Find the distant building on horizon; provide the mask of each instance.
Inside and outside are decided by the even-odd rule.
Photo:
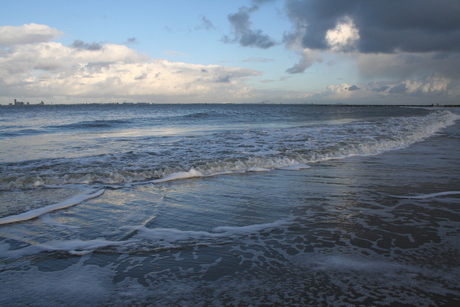
[[[31,104],[28,102],[17,101],[17,99],[14,99],[14,103],[11,103],[8,105],[13,106],[27,106]],[[38,105],[45,105],[45,104],[42,100]]]
[[[16,100],[18,99],[14,99],[14,106],[23,106],[26,104],[24,102],[18,101]]]

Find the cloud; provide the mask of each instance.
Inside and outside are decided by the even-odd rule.
[[[361,89],[357,86],[355,85],[354,85],[353,85],[349,87],[348,90],[349,91],[356,91]]]
[[[138,42],[136,38],[137,37],[133,37],[131,38],[127,38],[127,41],[123,44],[137,44]]]
[[[303,73],[306,69],[310,67],[316,62],[321,63],[322,61],[322,56],[316,51],[308,49],[303,49],[299,51],[299,53],[301,57],[298,63],[296,64],[292,67],[287,69],[286,72],[290,74],[294,74]]]
[[[228,14],[228,19],[232,27],[233,31],[233,37],[231,38],[228,36],[224,36],[223,41],[226,43],[234,43],[238,42],[241,46],[246,47],[255,47],[263,49],[267,49],[277,44],[276,42],[267,35],[262,32],[262,30],[255,30],[251,29],[250,14],[259,9],[259,5],[254,5],[251,7],[240,7],[238,12],[233,14]],[[257,1],[255,2],[264,3],[269,1]]]
[[[186,54],[181,52],[169,50],[168,51],[164,51],[164,54],[168,56],[189,56]]]
[[[346,52],[351,51],[356,49],[356,43],[360,37],[358,31],[355,26],[353,22],[349,17],[345,16],[345,17],[337,21],[336,27],[327,31],[325,37],[330,50],[335,52],[340,51]]]
[[[309,95],[308,99],[312,101],[320,101],[334,103],[340,102],[341,103],[358,104],[362,103],[367,104],[391,104],[396,102],[402,104],[431,104],[435,103],[446,104],[451,104],[456,102],[459,95],[458,84],[453,84],[453,80],[434,73],[433,75],[419,79],[407,79],[400,82],[384,81],[369,82],[368,84],[357,84],[351,85],[344,83],[339,85],[331,84],[323,91]]]
[[[430,75],[434,72],[445,76],[452,79],[460,79],[460,54],[454,53],[424,53],[420,54],[412,53],[384,54],[364,54],[354,55],[358,68],[363,78],[374,78],[378,77],[395,78],[401,80],[409,78],[421,78],[425,76]]]
[[[407,88],[406,83],[402,83],[392,87],[389,91],[389,93],[396,94],[406,93],[408,89]]]
[[[277,0],[252,0],[253,5],[259,5],[267,3],[272,3],[276,1]]]
[[[246,62],[258,62],[262,63],[273,62],[276,60],[267,58],[260,57],[251,57],[249,58],[241,61]]]
[[[49,41],[56,36],[50,35],[47,42],[44,37],[28,41],[33,43],[17,45],[15,41],[8,40],[7,52],[2,53],[0,71],[0,94],[5,97],[36,97],[41,100],[50,97],[69,97],[77,102],[85,98],[124,97],[140,97],[143,101],[168,97],[168,101],[175,99],[180,103],[185,95],[188,101],[220,101],[224,99],[230,101],[247,97],[253,91],[250,86],[245,85],[246,78],[261,75],[259,71],[244,68],[215,65],[202,65],[168,61],[161,59],[153,59],[124,45],[89,43],[77,40],[70,46],[65,46],[60,43]],[[6,42],[11,33],[0,34],[0,41]],[[38,28],[50,29],[44,25]],[[17,33],[17,29],[12,28],[13,33]],[[23,37],[31,37],[24,33]],[[49,31],[54,34],[59,31]]]
[[[287,69],[286,72],[290,74],[297,74],[302,73],[316,62],[321,63],[323,60],[321,55],[319,51],[306,48],[302,48],[301,38],[306,29],[302,28],[299,28],[296,33],[286,33],[283,40],[286,44],[286,48],[292,50],[296,52],[300,55],[300,60],[292,67]]]
[[[377,88],[372,89],[373,91],[378,92],[384,92],[386,91],[391,87],[387,85],[382,85],[384,86],[381,86]]]
[[[358,51],[362,53],[429,52],[443,51],[448,52],[460,52],[460,3],[456,0],[434,1],[407,0],[403,1],[395,0],[378,1],[356,0],[352,1],[330,0],[315,1],[311,0],[286,0],[286,6],[287,14],[294,26],[294,33],[298,33],[298,29],[307,29],[301,38],[303,48],[326,50],[336,47],[327,38],[328,34],[335,29],[340,22],[346,19],[352,22],[359,35],[359,39],[355,39],[355,45]]]
[[[345,84],[347,83],[343,83],[339,85],[329,85],[326,90],[326,94],[332,96],[342,94],[343,96],[347,96],[350,94],[348,94],[350,86],[351,85]]]
[[[102,49],[102,45],[99,43],[94,43],[96,42],[90,43],[86,43],[80,40],[74,40],[74,41],[70,46],[73,48],[77,49],[81,49],[93,51],[100,50]]]
[[[325,91],[312,95],[312,97],[328,99],[356,99],[368,99],[366,103],[373,101],[380,104],[382,99],[398,98],[407,101],[414,98],[413,103],[431,99],[443,99],[447,103],[457,102],[460,92],[460,18],[460,2],[455,0],[437,1],[411,0],[378,0],[374,1],[360,0],[343,1],[339,0],[285,0],[286,15],[292,25],[292,29],[284,34],[283,41],[285,48],[293,51],[300,55],[300,60],[285,72],[292,74],[302,73],[316,63],[321,63],[322,57],[333,58],[326,63],[348,63],[348,69],[362,80],[368,80],[372,86],[356,85],[360,90],[352,90],[342,91],[342,86],[333,85]]]
[[[212,22],[205,16],[201,16],[201,22],[199,25],[195,26],[194,30],[212,30],[216,29],[216,28]]]
[[[315,93],[309,97],[314,100],[327,101],[335,103],[342,102],[340,103],[351,101],[351,103],[357,103],[357,99],[361,99],[368,94],[364,92],[366,91],[350,90],[350,88],[358,87],[355,85],[351,86],[347,83],[343,83],[339,85],[328,85],[325,91]]]
[[[230,83],[230,77],[232,76],[228,75],[224,75],[226,76],[219,77],[213,82],[220,83]]]
[[[421,94],[434,94],[447,93],[451,80],[447,78],[443,77],[439,75],[434,75],[418,80],[405,80],[400,83],[393,86],[388,92],[392,94],[414,93]]]
[[[63,33],[54,28],[49,27],[45,25],[32,23],[19,26],[0,26],[0,46],[9,46],[25,44],[31,44],[43,42],[47,42],[57,38],[63,34]]]

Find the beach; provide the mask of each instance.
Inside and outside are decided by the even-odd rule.
[[[460,303],[459,225],[460,221],[460,163],[458,156],[460,125],[458,121],[406,146],[361,154],[342,155],[303,164],[295,163],[268,168],[266,159],[261,165],[247,163],[243,169],[213,169],[208,175],[198,162],[194,169],[174,169],[171,180],[161,180],[171,175],[141,181],[110,183],[70,184],[59,186],[37,186],[36,196],[41,197],[43,203],[13,212],[18,215],[73,199],[68,204],[35,217],[0,225],[0,305],[35,306],[267,306],[454,306]],[[3,192],[3,198],[21,204],[34,197],[34,191],[17,189]],[[348,121],[343,118],[327,126],[348,125]],[[253,133],[263,137],[263,131],[258,130]],[[352,132],[358,131],[356,121]]]

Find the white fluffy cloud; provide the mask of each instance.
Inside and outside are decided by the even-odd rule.
[[[454,88],[451,87],[452,80],[435,73],[434,75],[420,79],[407,79],[400,82],[382,81],[377,81],[364,84],[352,85],[345,83],[338,85],[329,85],[324,91],[313,94],[308,98],[315,101],[319,99],[325,102],[337,103],[366,104],[392,104],[396,103],[405,104],[447,104],[452,103],[452,97],[458,96],[459,92]]]
[[[356,29],[352,19],[346,16],[342,19],[338,21],[336,27],[327,31],[325,37],[326,40],[331,51],[337,52],[355,50],[356,48],[356,43],[360,38],[358,29]]]
[[[199,65],[167,61],[162,59],[152,59],[123,45],[110,44],[98,45],[98,48],[82,48],[87,45],[81,41],[70,46],[51,41],[62,33],[44,25],[31,24],[18,27],[0,27],[0,41],[3,47],[0,51],[0,92],[7,97],[54,97],[59,96],[74,97],[77,102],[79,98],[92,98],[109,97],[113,99],[127,97],[143,99],[169,97],[179,97],[185,95],[191,100],[201,101],[205,96],[209,99],[231,100],[247,96],[252,89],[244,84],[245,77],[260,75],[259,71],[248,69],[215,65]]]
[[[445,77],[438,75],[434,75],[420,80],[405,80],[388,88],[388,90],[382,91],[392,94],[402,94],[407,93],[411,94],[415,93],[424,94],[440,94],[448,92],[448,87],[451,82],[451,80]]]
[[[8,46],[20,44],[30,44],[34,43],[47,42],[62,35],[62,33],[56,29],[43,25],[31,23],[20,26],[4,26],[0,27],[0,46]]]

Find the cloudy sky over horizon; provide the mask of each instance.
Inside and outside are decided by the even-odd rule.
[[[460,1],[455,0],[374,0],[246,0],[224,1],[199,0],[143,1],[80,1],[76,3],[56,0],[32,1],[17,0],[2,4],[0,16],[0,104],[8,104],[16,97],[19,101],[65,103],[142,101],[158,103],[217,103],[224,102],[247,103],[266,102],[277,103],[454,104],[460,104]]]

